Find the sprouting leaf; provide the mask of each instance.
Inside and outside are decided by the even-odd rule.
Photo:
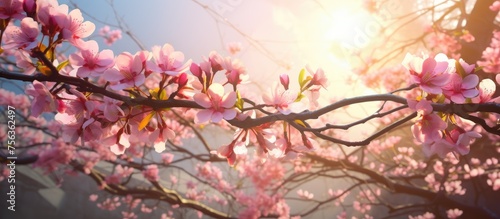
[[[307,127],[303,121],[301,120],[295,120],[295,124],[296,123],[304,127]]]
[[[466,76],[466,73],[464,69],[461,64],[457,61],[455,61],[455,66],[458,74],[463,78]]]
[[[483,66],[477,66],[474,70],[474,72],[477,72],[483,69],[485,67]]]
[[[62,62],[57,66],[56,70],[57,69],[59,71],[63,68],[67,66],[69,64],[69,60],[66,60]]]
[[[303,83],[305,76],[305,69],[301,69],[300,73],[299,74],[299,79],[298,81],[301,88],[303,87]]]
[[[150,89],[149,92],[154,99],[161,100],[166,100],[168,98],[166,93],[165,89],[162,89],[160,93],[159,90],[161,89],[157,88],[153,88],[155,89]]]
[[[306,96],[302,93],[299,93],[299,94],[294,102],[299,102]]]
[[[243,101],[239,92],[240,91],[236,91],[237,96],[237,100],[235,104],[235,105],[238,109],[242,110],[243,108],[244,101]]]
[[[153,117],[155,113],[155,111],[151,111],[153,112],[150,112],[147,116],[143,118],[138,127],[139,132],[140,131],[147,126],[147,125]]]

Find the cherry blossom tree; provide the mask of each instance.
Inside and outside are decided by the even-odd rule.
[[[332,73],[304,64],[298,74],[276,74],[273,86],[260,95],[245,89],[253,75],[240,60],[213,50],[198,63],[168,43],[147,49],[137,42],[141,50],[116,53],[99,45],[93,36],[101,36],[106,44],[112,44],[122,37],[122,32],[137,40],[124,26],[114,30],[108,25],[96,32],[96,24],[88,20],[80,9],[52,0],[9,0],[0,2],[1,79],[0,104],[2,111],[0,137],[0,160],[4,163],[12,162],[10,151],[15,150],[15,164],[33,166],[56,178],[71,174],[90,177],[100,189],[88,199],[103,210],[120,211],[123,218],[139,218],[141,214],[161,212],[161,218],[188,217],[181,212],[214,218],[309,218],[319,211],[325,211],[337,218],[407,217],[412,218],[499,218],[500,212],[496,207],[500,186],[499,156],[500,151],[499,48],[500,37],[496,17],[500,8],[500,2],[491,0],[426,3],[407,14],[398,14],[388,18],[383,10],[391,1],[365,0],[366,9],[385,21],[379,31],[384,40],[348,55],[355,66],[352,81],[358,80],[377,93],[352,97],[328,97]],[[396,38],[418,19],[429,23],[426,30],[413,30],[412,38],[405,40]],[[376,105],[360,118],[351,117],[347,123],[339,117],[349,117],[352,109],[368,103]],[[347,135],[355,128],[367,124],[373,126],[355,140]],[[212,8],[192,0],[222,22],[228,22]],[[241,51],[242,44],[230,43],[227,48],[232,55]],[[9,175],[8,165],[1,165],[1,180],[6,181]],[[7,83],[22,87],[23,94],[5,89]],[[216,143],[210,133],[223,136],[224,143]],[[314,189],[314,181],[323,181],[328,186]],[[383,49],[389,42],[393,49]]]

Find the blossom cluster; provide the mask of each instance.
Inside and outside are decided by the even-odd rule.
[[[481,137],[481,134],[473,130],[468,131],[459,125],[460,117],[452,114],[438,113],[433,111],[432,103],[452,103],[456,104],[473,103],[484,103],[498,101],[491,96],[495,93],[496,85],[491,79],[484,79],[480,82],[477,74],[475,74],[475,65],[466,63],[463,59],[456,60],[450,59],[445,55],[441,53],[434,57],[430,57],[426,55],[418,56],[407,54],[403,61],[403,65],[408,71],[410,77],[411,83],[417,85],[421,92],[417,97],[407,98],[409,107],[418,113],[418,118],[415,123],[411,128],[415,141],[423,146],[424,153],[428,156],[436,154],[443,158],[450,152],[462,155],[468,154],[470,150],[469,145],[476,139]]]

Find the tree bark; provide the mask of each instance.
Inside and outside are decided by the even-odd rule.
[[[467,15],[467,23],[464,29],[469,31],[475,38],[475,40],[469,43],[465,42],[462,43],[461,56],[466,62],[470,63],[474,63],[481,59],[482,53],[489,45],[493,36],[493,32],[496,26],[494,23],[495,18],[498,13],[491,10],[489,8],[495,0],[478,0],[475,4],[473,9],[470,14]]]

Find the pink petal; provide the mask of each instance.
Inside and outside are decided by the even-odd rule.
[[[200,93],[198,93],[193,96],[194,101],[199,105],[205,108],[209,108],[212,107],[212,104],[209,98],[206,94]]]
[[[432,113],[433,109],[430,103],[430,101],[425,100],[421,100],[416,104],[415,109],[418,111],[422,111],[424,115],[428,115],[428,114]]]
[[[433,78],[432,79],[432,84],[434,84],[438,86],[443,86],[447,84],[449,82],[450,78],[450,74],[445,73],[443,74],[438,75]]]
[[[214,83],[209,87],[208,92],[209,95],[212,100],[221,100],[223,95],[224,95],[224,89],[222,85],[217,83]]]
[[[462,88],[465,89],[469,89],[473,88],[477,86],[479,82],[479,77],[475,74],[471,74],[467,76],[462,80]]]
[[[81,53],[72,53],[74,54],[70,54],[69,59],[70,64],[74,67],[78,67],[84,65],[85,63],[83,57],[82,58]]]
[[[213,112],[212,116],[211,117],[211,121],[215,123],[220,122],[223,118],[223,114],[220,112]]]
[[[450,99],[455,103],[457,103],[461,104],[465,102],[465,97],[461,94],[455,94],[453,95],[452,95]]]
[[[235,154],[242,155],[247,154],[247,150],[248,151],[244,143],[240,142],[238,143],[234,146],[233,150]]]
[[[225,95],[223,99],[222,98],[221,106],[225,108],[232,108],[236,102],[236,93],[234,92],[229,92],[229,93]]]
[[[476,89],[472,89],[470,90],[466,90],[462,92],[463,96],[467,98],[473,98],[479,95],[479,91]]]
[[[135,57],[134,55],[133,61],[129,67],[131,73],[137,74],[141,72],[143,67],[142,62],[142,60],[140,56],[136,55]]]
[[[461,58],[460,57],[459,62],[464,70],[467,74],[471,73],[474,69],[475,68],[475,64],[472,64],[470,65]]]
[[[237,114],[237,110],[235,109],[226,109],[225,111],[224,109],[223,118],[226,120],[231,120],[235,118]]]
[[[114,54],[112,50],[107,49],[102,51],[101,51],[98,56],[98,61],[97,63],[101,66],[111,66],[114,62]]]
[[[80,26],[81,30],[80,28],[78,32],[78,37],[83,38],[85,38],[91,35],[95,30],[95,24],[89,21],[84,21]]]
[[[162,132],[163,136],[163,138],[164,140],[171,139],[175,137],[175,133],[172,129],[166,128],[164,128]]]
[[[482,96],[489,97],[490,97],[494,94],[496,90],[496,86],[492,79],[484,79],[480,82],[479,87],[480,91],[481,89]],[[499,77],[500,75],[500,74],[498,75]]]
[[[428,74],[428,73],[432,74],[436,65],[436,60],[435,60],[432,58],[429,58],[425,59],[422,66],[422,70],[421,75]]]
[[[420,84],[421,89],[426,92],[433,94],[440,94],[442,93],[442,89],[440,87],[427,85],[426,84],[422,84],[421,86]]]
[[[201,110],[197,113],[196,118],[197,119],[196,123],[203,123],[209,121],[212,116],[213,111],[208,109],[203,109],[205,110]]]

